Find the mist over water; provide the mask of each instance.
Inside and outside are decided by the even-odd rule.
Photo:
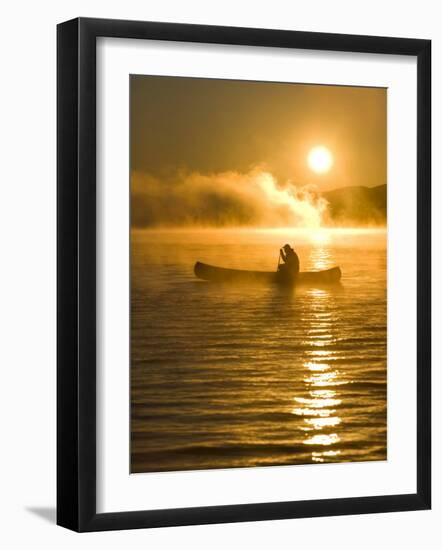
[[[386,446],[386,232],[382,230],[280,229],[271,230],[227,229],[131,230],[131,468],[133,472],[204,469],[351,461],[386,460]],[[196,280],[192,266],[198,260],[218,266],[257,270],[276,271],[279,248],[287,242],[293,245],[299,256],[302,270],[316,271],[339,265],[343,271],[342,287],[282,289],[275,286],[221,286]]]
[[[255,226],[270,227],[274,226],[317,227],[321,225],[327,206],[325,199],[314,195],[307,185],[298,186],[290,181],[280,182],[269,172],[257,167],[246,173],[231,171],[218,173],[182,172],[175,173],[169,178],[157,178],[146,173],[134,172],[131,178],[132,208],[132,222],[135,227],[178,226],[208,226],[215,227],[238,226]]]

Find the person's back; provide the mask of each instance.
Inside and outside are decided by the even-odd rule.
[[[287,244],[280,250],[281,257],[284,263],[284,268],[291,274],[296,275],[299,273],[300,265],[298,256],[291,246]]]

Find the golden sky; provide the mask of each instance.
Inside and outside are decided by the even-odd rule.
[[[386,183],[386,89],[220,80],[170,77],[131,76],[131,170],[160,179],[173,179],[177,173],[218,174],[228,172],[247,173],[258,167],[272,174],[280,185],[289,180],[296,186],[314,185],[319,191],[352,185],[378,186]],[[309,168],[307,161],[309,151],[316,145],[325,146],[333,156],[333,165],[327,173],[317,174]]]

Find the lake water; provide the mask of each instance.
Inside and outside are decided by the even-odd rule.
[[[132,230],[131,287],[131,472],[138,472],[204,469],[353,461],[385,460],[387,455],[386,388],[386,232],[382,230],[311,230],[184,230],[172,231]],[[276,269],[279,248],[287,242],[293,245],[300,258],[301,270],[320,270],[339,265],[342,270],[342,285],[336,288],[302,288],[291,290],[268,286],[222,286],[197,280],[192,271],[197,260],[220,266],[271,271]]]

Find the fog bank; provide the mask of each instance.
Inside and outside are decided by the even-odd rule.
[[[259,168],[255,168],[246,173],[232,171],[206,174],[195,172],[187,173],[181,172],[167,179],[136,171],[131,174],[131,211],[132,227],[187,226],[247,226],[280,227],[284,226],[303,227],[320,227],[324,220],[327,208],[327,201],[306,187],[299,187],[288,181],[281,185],[271,173]]]

